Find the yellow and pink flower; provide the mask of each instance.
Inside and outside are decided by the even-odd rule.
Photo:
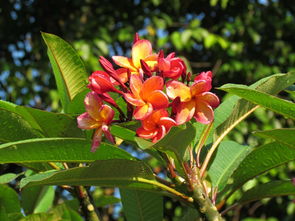
[[[102,139],[102,134],[104,133],[106,137],[110,142],[114,143],[114,139],[109,130],[109,126],[114,116],[114,110],[112,110],[112,108],[107,105],[103,104],[102,99],[94,92],[89,92],[86,96],[84,101],[86,112],[80,115],[77,119],[78,127],[82,129],[95,129],[93,136],[91,151],[94,152],[100,144]]]

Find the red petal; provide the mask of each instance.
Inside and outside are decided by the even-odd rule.
[[[174,80],[170,80],[172,81],[167,82],[166,87],[166,91],[169,98],[174,99],[177,97],[180,97],[181,102],[185,102],[190,100],[191,99],[191,95],[190,88],[188,87],[184,84],[180,82]]]
[[[113,144],[115,144],[115,142],[114,138],[110,132],[108,126],[107,125],[103,125],[102,128],[102,130],[106,138]]]
[[[135,106],[141,106],[145,105],[145,102],[139,98],[135,97],[134,95],[129,93],[125,93],[124,96],[125,100],[129,103]]]
[[[160,121],[158,123],[159,125],[163,125],[166,129],[167,133],[169,131],[172,126],[176,126],[177,125],[175,121],[169,117],[161,117]]]
[[[204,92],[206,92],[210,90],[212,86],[211,87],[211,82],[206,81],[202,80],[200,81],[199,81],[193,84],[190,89],[191,91],[192,96],[195,96],[200,94]]]
[[[141,92],[141,96],[145,99],[147,99],[153,91],[158,90],[162,90],[164,85],[163,78],[162,78],[158,76],[153,76],[149,78],[143,83],[143,84]]]
[[[134,74],[133,73],[130,77],[130,87],[131,91],[135,97],[140,98],[140,93],[143,87],[143,84],[141,79],[138,75]]]
[[[157,131],[157,133],[153,139],[152,140],[153,144],[154,143],[163,138],[166,134],[166,128],[164,126],[160,126]]]
[[[145,104],[145,105],[137,107],[135,109],[133,114],[135,119],[138,120],[142,120],[149,116],[152,113],[153,109],[151,105],[149,104]]]
[[[146,139],[150,139],[154,137],[156,135],[157,131],[155,130],[145,130],[145,129],[141,127],[137,129],[136,132],[138,136],[143,138]]]
[[[209,104],[212,108],[216,108],[220,103],[219,98],[213,93],[209,92],[205,92],[201,94],[202,95],[197,98],[200,99],[205,102]]]
[[[198,101],[196,105],[196,109],[195,111],[194,118],[199,122],[205,124],[207,124],[213,121],[214,117],[214,113],[212,107],[208,104],[207,103],[202,101]]]
[[[154,109],[160,109],[168,107],[169,103],[169,101],[167,95],[163,92],[159,90],[158,90],[151,92],[148,98],[147,96],[147,102],[151,103]]]
[[[176,123],[179,125],[184,123],[190,120],[194,116],[195,110],[195,101],[192,100],[192,101],[181,103],[177,111],[176,119]]]
[[[95,131],[93,135],[92,140],[91,152],[95,152],[96,150],[99,146],[101,142],[102,136],[102,129],[101,127],[96,130]]]

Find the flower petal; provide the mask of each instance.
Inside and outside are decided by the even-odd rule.
[[[150,139],[154,137],[156,135],[157,131],[155,130],[146,130],[142,127],[141,127],[137,129],[136,132],[138,136],[143,138],[146,139]]]
[[[190,88],[188,87],[184,84],[180,82],[174,80],[170,80],[172,81],[167,82],[166,87],[166,91],[169,98],[174,99],[177,97],[180,97],[180,101],[182,102],[186,102],[190,100],[191,99],[191,95]]]
[[[181,103],[177,111],[176,118],[176,123],[179,125],[184,123],[190,120],[194,116],[195,110],[195,102],[196,101],[192,100],[188,102],[185,102]]]
[[[152,47],[151,43],[147,40],[138,40],[132,47],[132,61],[135,67],[139,68],[141,67],[140,62],[141,58],[142,59],[144,60],[147,57],[152,54]]]
[[[95,131],[93,135],[92,140],[91,152],[95,152],[96,150],[99,146],[101,142],[102,136],[102,129],[101,127],[96,130]]]
[[[166,128],[164,126],[160,126],[158,129],[156,134],[152,140],[153,144],[154,143],[163,138],[166,134]]]
[[[101,123],[95,120],[86,112],[77,117],[77,123],[79,128],[82,129],[92,129],[97,128],[101,126]]]
[[[105,105],[102,105],[100,110],[99,111],[100,116],[102,120],[105,124],[110,124],[110,123],[112,120],[114,116],[114,112],[115,113],[113,109],[109,106],[104,104]]]
[[[116,70],[116,72],[118,76],[122,83],[126,83],[128,80],[128,76],[127,69],[125,68],[120,68]],[[112,83],[118,84],[117,81],[115,81]],[[115,79],[110,79],[113,80]]]
[[[212,72],[210,71],[206,71],[208,72],[202,72],[198,75],[195,77],[194,82],[199,82],[197,81],[203,80],[207,81],[212,82]]]
[[[145,102],[139,98],[135,97],[134,95],[129,93],[125,93],[124,96],[125,100],[129,103],[135,106],[141,106],[145,105]]]
[[[168,114],[167,110],[163,109],[158,109],[160,110],[155,111],[142,121],[142,127],[146,130],[154,130],[157,126],[159,123],[159,122],[162,117],[167,117],[168,115]]]
[[[162,78],[158,76],[153,76],[149,78],[144,82],[142,87],[141,94],[140,94],[143,99],[147,99],[153,91],[158,90],[162,90],[164,85],[164,83],[163,78]]]
[[[168,117],[161,117],[158,123],[159,125],[163,125],[165,127],[167,132],[169,131],[172,126],[176,126],[177,125],[176,123],[172,118]]]
[[[203,80],[201,80],[197,82],[192,85],[190,89],[191,91],[192,96],[195,96],[207,91],[211,90],[211,82]]]
[[[167,95],[163,92],[159,90],[158,90],[151,92],[148,98],[147,96],[147,102],[151,103],[154,109],[160,109],[168,107],[169,103],[169,101]]]
[[[207,124],[213,121],[214,117],[214,113],[212,107],[208,104],[207,103],[202,101],[198,101],[196,105],[196,109],[195,111],[194,118],[199,122],[205,124]]]
[[[212,108],[216,108],[220,103],[219,99],[214,93],[210,92],[205,92],[201,94],[202,95],[197,98],[200,99],[205,102],[209,104]]]
[[[142,120],[149,116],[152,113],[153,109],[151,104],[144,104],[146,105],[140,106],[135,108],[133,115],[136,120]]]
[[[96,120],[100,120],[100,116],[98,112],[102,105],[103,104],[101,99],[97,94],[97,93],[92,91],[87,94],[84,100],[85,108],[86,110],[92,118]]]
[[[122,67],[130,69],[130,71],[137,71],[137,70],[134,66],[132,60],[132,59],[126,57],[120,56],[112,56],[113,61],[119,66]]]
[[[109,127],[107,125],[103,125],[102,128],[102,130],[106,138],[113,144],[115,144],[115,142],[114,138],[110,132]]]
[[[132,74],[130,77],[130,87],[131,91],[136,98],[140,98],[140,93],[142,89],[143,85],[141,78],[137,75],[136,74]]]

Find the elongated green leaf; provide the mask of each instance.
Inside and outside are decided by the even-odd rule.
[[[36,213],[47,212],[51,207],[54,199],[55,191],[53,187],[54,186],[36,186],[34,187],[26,188],[21,191],[21,203],[22,207],[27,215],[32,213]]]
[[[243,185],[244,183],[253,178],[275,167],[279,166],[295,159],[295,149],[287,145],[282,144],[277,142],[267,144],[263,145],[252,150],[252,152],[248,154],[246,158],[241,162],[239,166],[234,172],[231,177],[232,184],[229,185],[224,189],[226,193],[229,189],[232,192]]]
[[[137,190],[120,189],[121,201],[122,201],[123,209],[124,214],[127,219],[127,221],[147,221],[145,220],[154,221],[162,221],[163,219],[163,198],[161,195],[149,192]]]
[[[130,154],[123,150],[114,146],[104,143],[102,143],[96,152],[92,153],[90,150],[91,142],[87,140],[80,138],[40,138],[38,139],[31,139],[8,143],[0,145],[0,163],[21,163],[44,162],[90,162],[101,159],[134,159]]]
[[[293,128],[285,128],[283,129],[277,129],[265,131],[260,131],[253,133],[256,135],[265,138],[269,138],[281,143],[288,145],[295,148],[295,129]]]
[[[47,137],[83,137],[85,136],[81,129],[80,130],[77,126],[77,122],[76,118],[70,116],[65,114],[55,113],[40,110],[32,108],[18,106],[18,109],[23,109],[29,114],[30,114],[32,120],[28,121],[30,124],[33,120],[35,124],[37,124],[40,129],[46,138]]]
[[[122,201],[118,198],[113,196],[102,195],[102,196],[95,198],[94,199],[94,204],[98,207],[103,207],[109,205],[110,205],[121,202]]]
[[[257,104],[278,113],[283,115],[289,118],[295,119],[295,104],[285,100],[276,97],[265,93],[254,90],[247,88],[242,88],[234,86],[225,86],[221,88],[221,89],[239,96],[255,104]]]
[[[218,122],[215,134],[215,140],[224,138],[237,124],[243,120],[254,111],[258,106],[246,100],[240,98],[232,110],[231,109],[232,105],[231,101],[227,101],[224,105],[222,103],[218,109],[221,108],[221,111],[216,110],[217,113],[220,112],[222,116],[220,121],[218,115],[216,113],[216,121]],[[265,93],[274,95],[278,93],[294,83],[295,81],[295,72],[291,72],[287,74],[278,74],[262,79],[249,87],[258,91],[265,92]],[[227,119],[222,123],[222,121],[227,115],[223,116],[222,113],[227,113],[231,113]],[[234,97],[228,98],[236,102],[236,96],[232,96]],[[227,85],[224,85],[224,87],[231,86],[233,85],[231,84]],[[227,105],[226,103],[230,103],[231,105]]]
[[[184,159],[186,150],[193,140],[196,132],[194,126],[189,122],[184,125],[179,126],[175,127],[172,127],[168,134],[162,139],[158,142],[153,145],[153,147],[161,151],[166,152],[173,152],[181,162]]]
[[[157,182],[154,178],[153,173],[149,167],[145,163],[141,161],[136,161],[121,159],[115,159],[111,160],[101,160],[94,162],[90,167],[85,167],[75,168],[63,171],[55,172],[56,171],[34,175],[26,178],[22,179],[21,183],[21,187],[27,186],[46,185],[77,185],[92,186],[90,185],[99,186],[105,186],[130,188],[151,190],[156,190],[157,186]]]
[[[295,187],[291,180],[286,180],[288,181],[272,181],[268,183],[256,186],[249,190],[244,193],[243,192],[242,198],[237,202],[240,204],[244,204],[252,201],[259,200],[265,198],[275,197],[280,196],[284,196],[295,195]]]
[[[0,139],[10,141],[16,140],[20,140],[37,137],[83,137],[84,133],[77,126],[76,120],[77,119],[65,114],[53,113],[32,108],[21,106],[16,105],[8,102],[0,101],[0,122],[1,128]]]
[[[50,221],[55,221],[57,220],[55,216],[53,215],[55,214],[43,213],[40,213],[36,214],[32,214],[21,219],[19,220],[22,221],[45,221],[43,220]]]
[[[24,173],[17,174],[11,173],[6,173],[8,174],[1,175],[0,178],[0,184],[5,184],[10,182],[14,180],[18,177]]]
[[[234,170],[238,167],[241,162],[247,155],[251,150],[251,148],[247,146],[244,146],[232,141],[223,141],[218,148],[214,157],[214,159],[210,165],[208,171],[210,177],[212,182],[213,187],[218,187],[219,192],[220,191],[224,188],[227,183],[229,178],[232,174]]]
[[[54,215],[56,221],[57,220],[63,220],[78,221],[82,221],[84,220],[78,213],[67,206],[65,205],[67,204],[60,204],[51,210],[50,213]]]
[[[5,185],[1,184],[0,187],[0,206],[1,210],[4,210],[7,214],[12,213],[16,213],[20,212],[21,209],[17,193],[11,188]]]
[[[134,137],[135,139],[136,134],[135,132],[127,128],[123,127],[119,125],[115,125],[111,126],[111,132],[113,135],[122,139],[125,141],[134,142]]]
[[[42,36],[48,48],[48,54],[54,73],[57,85],[58,90],[61,100],[63,106],[66,113],[70,112],[69,105],[76,95],[84,90],[87,80],[87,76],[85,68],[83,63],[81,59],[78,55],[74,48],[58,36],[52,34],[46,33],[42,33]]]
[[[31,127],[31,125],[20,116],[17,114],[0,108],[0,142],[7,142],[19,140],[24,139],[34,138],[38,137],[42,137],[42,134],[38,131]]]

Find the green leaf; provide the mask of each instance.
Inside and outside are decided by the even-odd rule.
[[[48,54],[54,73],[57,85],[58,90],[64,110],[67,113],[71,112],[69,105],[76,95],[83,91],[85,88],[87,80],[87,73],[85,69],[84,65],[81,59],[77,53],[72,46],[59,37],[55,35],[47,33],[42,33],[42,36],[48,48]]]
[[[295,129],[293,128],[285,128],[283,129],[273,129],[275,130],[262,131],[254,132],[254,134],[263,138],[269,138],[276,141],[292,147],[295,148]]]
[[[14,180],[18,177],[24,173],[15,174],[13,173],[6,173],[8,174],[1,175],[0,178],[0,184],[5,184],[10,182]]]
[[[184,210],[184,214],[181,218],[181,221],[199,221],[200,219],[200,215],[197,210],[197,209],[189,207],[186,207]]]
[[[36,213],[47,212],[51,207],[54,199],[55,193],[53,186],[36,186],[34,187],[26,188],[21,191],[21,203],[22,207],[27,215],[32,213]]]
[[[265,93],[254,90],[248,88],[244,88],[235,86],[225,86],[221,88],[219,88],[230,93],[232,93],[241,97],[255,104],[257,104],[278,113],[283,115],[289,118],[295,119],[295,104],[285,100],[276,97]]]
[[[112,135],[113,135],[122,139],[125,141],[134,142],[134,137],[135,139],[136,134],[135,132],[129,129],[119,125],[112,125],[111,127],[111,131]]]
[[[224,190],[226,191],[231,190],[232,194],[237,188],[241,187],[244,183],[253,178],[271,169],[286,163],[295,159],[295,149],[289,146],[276,142],[272,143],[266,144],[259,147],[253,149],[240,164],[238,168],[236,169],[231,177],[232,184],[228,185]]]
[[[31,139],[8,143],[0,145],[0,163],[21,163],[44,162],[90,162],[101,159],[134,159],[130,154],[123,150],[115,146],[110,145],[102,142],[100,146],[95,153],[90,152],[91,142],[87,140],[80,138],[39,138],[37,139]]]
[[[26,178],[22,179],[21,183],[21,187],[27,186],[46,185],[68,185],[103,186],[137,188],[143,188],[147,189],[152,190],[156,188],[153,173],[149,167],[144,163],[140,161],[136,161],[121,159],[115,159],[111,160],[100,160],[95,162],[88,167],[84,167],[69,169],[64,171],[52,172],[34,175]]]
[[[0,210],[1,213],[1,210],[6,212],[7,214],[12,213],[17,213],[21,211],[20,203],[19,202],[17,193],[11,188],[5,185],[1,184],[0,187]]]
[[[76,118],[65,114],[55,113],[50,112],[36,109],[32,108],[18,106],[19,110],[21,108],[29,114],[30,114],[31,118],[38,126],[46,138],[47,137],[83,137],[85,136],[81,129],[80,130],[77,126],[77,122]],[[31,123],[31,120],[27,122]]]
[[[39,213],[37,214],[33,214],[25,217],[19,220],[22,221],[45,221],[43,220],[50,221],[55,221],[57,220],[55,216],[53,215],[55,214],[43,213]]]
[[[227,183],[229,178],[232,174],[234,170],[238,167],[241,162],[247,155],[251,150],[251,148],[247,146],[241,145],[235,142],[231,141],[223,141],[218,148],[209,167],[208,172],[209,175],[211,179],[212,184],[214,187],[218,187],[219,192],[220,191],[224,188]]]
[[[147,221],[145,220],[154,221],[159,221],[163,220],[163,197],[158,194],[153,193],[149,192],[136,190],[120,189],[121,201],[122,201],[123,209],[124,214],[128,221]]]
[[[181,162],[184,159],[186,150],[193,140],[195,136],[196,131],[194,126],[189,122],[184,125],[173,127],[171,129],[167,135],[153,146],[155,148],[161,151],[169,153],[169,152],[173,152]]]
[[[102,207],[113,204],[121,202],[122,201],[118,198],[113,196],[108,196],[102,195],[102,196],[95,198],[94,199],[94,204],[98,207]]]
[[[295,195],[295,187],[291,180],[286,180],[288,181],[272,181],[268,183],[256,186],[249,190],[244,193],[243,194],[241,198],[238,202],[238,204],[244,204],[249,202],[266,198],[281,196],[286,196]]]
[[[42,134],[33,128],[32,128],[30,124],[20,116],[17,114],[0,108],[0,142],[7,142],[19,140],[24,139],[34,138],[38,137],[42,137]]]
[[[83,218],[75,211],[67,207],[66,204],[60,204],[51,210],[50,213],[54,215],[55,218],[56,216],[56,220],[62,220],[79,221],[83,221]]]
[[[237,100],[236,96],[232,96],[230,101],[226,101],[223,105],[223,102],[216,111],[220,108],[220,114],[222,119],[219,120],[219,118],[216,113],[216,122],[218,121],[215,134],[215,140],[221,141],[233,128],[253,112],[258,106],[246,100],[242,99]],[[295,72],[291,72],[287,74],[276,74],[262,79],[250,86],[250,88],[270,94],[274,95],[278,93],[294,83],[295,81]],[[226,87],[233,84],[228,84],[223,86]],[[236,102],[237,102],[235,106],[231,105]],[[222,122],[225,118],[227,119],[223,122]],[[222,115],[223,112],[225,115]],[[226,114],[228,117],[226,118]]]

